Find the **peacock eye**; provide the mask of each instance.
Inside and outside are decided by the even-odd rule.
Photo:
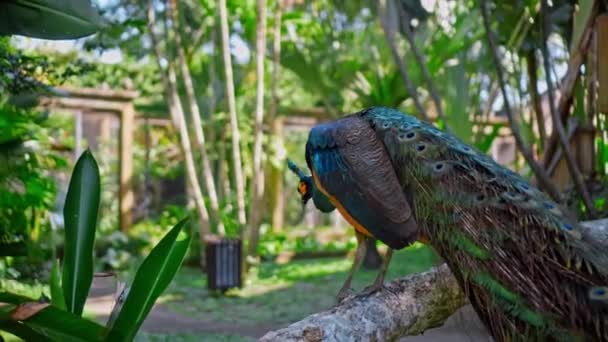
[[[440,171],[444,168],[444,164],[440,162],[441,163],[436,163],[434,167],[434,168],[436,171]]]
[[[382,125],[383,130],[384,129],[388,129],[390,125],[388,122],[384,122]]]
[[[552,203],[548,202],[545,202],[544,205],[545,208],[548,209],[553,209],[555,207]]]
[[[425,150],[426,146],[425,144],[421,143],[420,143],[416,145],[416,150],[419,152],[421,152]]]
[[[572,225],[568,223],[564,223],[563,225],[562,223],[562,228],[568,231],[574,230],[573,229],[573,225]]]
[[[406,134],[406,138],[410,139],[414,138],[415,134],[414,132],[409,132]]]

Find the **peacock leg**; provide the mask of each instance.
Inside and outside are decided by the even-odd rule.
[[[368,295],[373,293],[377,291],[383,287],[384,283],[384,279],[393,254],[393,248],[388,248],[387,252],[384,259],[380,270],[373,284],[367,287],[362,291],[361,295]]]
[[[366,245],[365,241],[366,237],[358,232],[356,232],[357,243],[357,247],[354,260],[349,274],[342,287],[338,293],[337,297],[337,301],[340,302],[342,301],[352,293],[351,284],[354,274],[359,268],[364,258],[366,251]]]

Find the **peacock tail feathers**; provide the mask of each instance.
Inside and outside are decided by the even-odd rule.
[[[383,142],[404,192],[409,194],[410,205],[423,233],[429,237],[433,246],[451,267],[478,312],[495,337],[501,340],[572,340],[583,337],[608,342],[608,254],[582,233],[581,226],[562,208],[516,173],[501,166],[488,156],[465,144],[457,138],[413,117],[390,108],[374,107],[355,114],[368,121]]]

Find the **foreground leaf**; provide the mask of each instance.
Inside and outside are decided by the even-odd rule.
[[[15,34],[46,39],[73,39],[91,35],[103,27],[102,20],[95,8],[91,6],[90,0],[5,0],[0,2],[0,34],[7,35]]]
[[[132,285],[122,308],[113,324],[107,337],[107,341],[131,341],[135,335],[157,299],[170,283],[177,272],[187,252],[191,238],[182,231],[189,219],[184,219],[177,224],[154,248],[138,269]]]
[[[56,259],[51,270],[50,281],[51,303],[58,308],[66,310],[65,301],[63,291],[61,287],[61,274],[59,261]]]
[[[100,198],[100,183],[98,166],[90,151],[86,150],[81,156],[75,166],[69,185],[64,208],[65,234],[65,248],[63,264],[62,285],[66,307],[70,312],[81,315],[93,278],[93,252],[97,216]]]
[[[20,304],[27,302],[35,301],[36,299],[16,294],[9,292],[0,292],[0,303],[8,303],[17,305]]]
[[[104,333],[104,327],[92,321],[87,320],[67,311],[62,310],[52,306],[48,306],[25,320],[19,320],[24,326],[54,341],[99,341]]]

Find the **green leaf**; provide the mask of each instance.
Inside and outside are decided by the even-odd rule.
[[[138,269],[128,295],[120,312],[107,336],[107,341],[128,341],[132,340],[157,299],[170,283],[177,272],[187,252],[191,237],[182,231],[188,221],[188,217],[178,223],[154,248]]]
[[[102,338],[105,328],[97,323],[80,317],[72,313],[60,309],[50,305],[24,320],[20,321],[24,325],[54,341],[98,341]]]
[[[65,301],[63,291],[61,287],[61,274],[59,260],[55,260],[51,271],[50,280],[51,303],[58,308],[66,310]]]
[[[14,34],[45,39],[75,39],[93,34],[103,27],[102,20],[97,11],[91,4],[89,0],[5,0],[0,2],[0,35],[9,35]]]
[[[0,320],[0,331],[5,331],[26,341],[51,341],[49,338],[28,327],[23,324],[14,321],[6,320]]]
[[[35,298],[31,298],[17,294],[16,294],[9,292],[0,292],[0,303],[8,303],[15,304],[15,305],[36,300]]]
[[[501,126],[500,124],[493,124],[492,127],[492,131],[488,134],[483,134],[478,142],[475,142],[475,147],[479,149],[481,151],[485,153],[489,153],[488,152],[491,147],[494,140],[498,137]]]
[[[63,264],[62,284],[65,301],[68,310],[73,313],[81,315],[93,278],[93,252],[97,216],[100,198],[100,182],[98,165],[88,148],[81,156],[75,166],[69,185],[64,208],[65,234],[65,248]]]

